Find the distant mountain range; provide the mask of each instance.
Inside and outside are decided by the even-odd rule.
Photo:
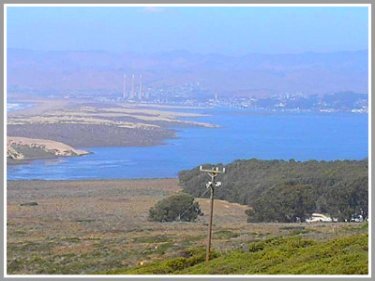
[[[304,95],[323,95],[336,92],[349,91],[361,93],[368,93],[368,51],[320,53],[282,54],[278,55],[252,54],[237,57],[214,54],[203,55],[181,51],[142,55],[131,53],[112,53],[101,51],[39,51],[8,49],[8,89],[10,93],[35,93],[39,95],[81,93],[96,93],[102,95],[121,93],[123,86],[123,75],[142,75],[144,88],[162,89],[178,87],[180,85],[198,85],[209,92],[225,96],[233,95],[238,96],[251,96],[264,97],[288,93],[300,93]]]

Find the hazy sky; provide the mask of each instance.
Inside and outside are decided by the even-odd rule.
[[[348,50],[363,50],[368,48],[368,20],[367,7],[205,7],[147,7],[8,7],[7,15],[8,48],[16,48],[40,50],[94,50],[146,52],[150,53],[177,50],[185,50],[197,53],[218,53],[234,55],[248,53],[291,53],[312,51],[317,52],[326,52]]]

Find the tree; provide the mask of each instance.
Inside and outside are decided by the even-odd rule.
[[[312,187],[308,185],[295,184],[291,183],[285,183],[274,188],[266,192],[255,201],[252,209],[246,212],[249,222],[295,222],[299,220],[304,221],[315,209],[315,201],[316,199]]]
[[[360,161],[354,160],[319,161],[313,160],[303,162],[297,161],[267,160],[248,159],[250,160],[238,160],[226,165],[226,172],[217,179],[223,182],[223,186],[215,192],[216,198],[251,206],[251,210],[247,212],[250,221],[295,221],[297,217],[302,220],[311,213],[317,212],[327,214],[342,221],[349,220],[353,216],[361,214],[365,219],[368,215],[368,158]],[[189,171],[180,171],[179,180],[183,190],[195,196],[199,196],[207,180],[206,176],[199,171],[199,166]],[[214,164],[220,167],[222,164]],[[211,165],[205,163],[206,167]]]
[[[361,215],[366,219],[368,215],[368,177],[361,177],[345,183],[344,185],[336,186],[332,187],[327,194],[327,202],[329,213],[333,214],[334,216],[338,217],[339,221],[349,221],[353,215]]]
[[[168,222],[179,220],[184,221],[194,221],[198,215],[202,214],[200,207],[198,202],[194,202],[194,197],[186,193],[181,192],[179,193],[163,199],[156,203],[156,205],[149,210],[149,220],[153,221]]]

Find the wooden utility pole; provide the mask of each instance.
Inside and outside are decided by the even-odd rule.
[[[211,177],[211,181],[210,181],[206,184],[206,188],[210,188],[210,213],[208,229],[208,234],[206,252],[206,262],[209,261],[210,257],[211,246],[212,232],[213,211],[214,203],[214,191],[215,187],[219,187],[221,184],[221,182],[215,182],[215,179],[218,174],[222,174],[226,172],[224,167],[222,171],[217,167],[213,169],[205,169],[204,170],[202,166],[200,166],[200,171],[205,172]]]

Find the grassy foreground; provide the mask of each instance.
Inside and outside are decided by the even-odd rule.
[[[366,223],[247,223],[245,211],[249,206],[232,203],[222,200],[215,200],[212,247],[217,253],[206,267],[204,260],[204,247],[206,242],[209,207],[209,200],[205,198],[197,199],[204,214],[194,222],[172,222],[168,223],[152,222],[148,220],[149,209],[157,202],[180,191],[177,179],[155,179],[151,180],[45,181],[9,181],[7,187],[7,274],[96,274],[100,273],[137,274],[245,274],[258,274],[298,272],[305,273],[367,273],[367,238],[368,228]]]
[[[326,241],[316,241],[299,237],[279,237],[251,243],[246,245],[238,250],[233,250],[227,254],[219,255],[213,252],[213,259],[207,263],[204,260],[205,255],[204,248],[187,251],[185,257],[180,257],[152,263],[125,270],[118,270],[106,273],[119,274],[368,274],[368,234],[358,234],[352,236],[339,238]]]

